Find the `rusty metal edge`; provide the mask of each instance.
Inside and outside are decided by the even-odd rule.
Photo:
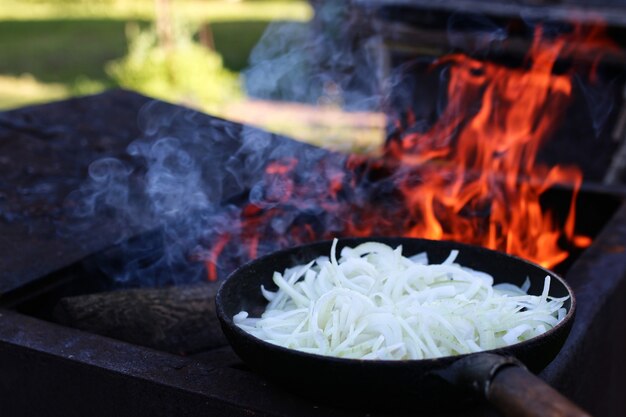
[[[623,328],[626,317],[626,203],[623,199],[621,206],[603,228],[592,244],[570,268],[565,277],[577,296],[578,310],[571,332],[563,347],[559,357],[540,373],[541,377],[555,386],[562,392],[596,415],[619,416],[626,412],[626,398],[622,394],[626,387],[626,381],[623,377],[626,372],[626,361],[623,354],[626,349],[626,333]],[[597,379],[596,375],[604,375],[609,377]]]

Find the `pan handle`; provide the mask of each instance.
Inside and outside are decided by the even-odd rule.
[[[590,415],[561,394],[541,379],[521,366],[514,365],[504,367],[495,373],[485,394],[488,401],[507,417],[533,417],[537,416],[554,417],[561,416],[576,417],[590,417]]]
[[[481,354],[470,355],[456,368],[459,372],[457,381],[471,386],[478,391],[499,411],[507,417],[591,417],[589,413],[583,410],[558,392],[541,379],[530,372],[516,359],[488,353],[479,353]]]

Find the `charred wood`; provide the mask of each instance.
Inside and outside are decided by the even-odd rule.
[[[161,289],[149,288],[122,290],[62,298],[58,303],[54,312],[55,319],[62,324],[89,332],[156,349],[176,353],[190,353],[214,348],[227,344],[220,327],[215,311],[214,299],[219,285],[215,282],[190,286],[180,286]]]

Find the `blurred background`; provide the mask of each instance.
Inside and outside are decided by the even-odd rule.
[[[305,45],[316,8],[315,3],[303,0],[0,0],[0,111],[13,108],[99,92],[118,87],[129,89],[157,98],[191,107],[225,118],[255,125],[307,141],[343,150],[371,150],[379,145],[383,137],[384,117],[367,106],[346,111],[335,93],[336,85],[321,80],[317,92],[280,94],[281,87],[270,81],[264,84],[269,74],[258,70],[267,55],[291,56],[298,62],[307,62],[303,58],[308,52],[298,46]],[[311,87],[310,78],[292,81],[299,85]],[[262,45],[255,61],[256,45]]]

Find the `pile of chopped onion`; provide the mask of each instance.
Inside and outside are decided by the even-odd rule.
[[[538,296],[528,295],[529,278],[521,288],[511,284],[494,284],[491,275],[454,264],[458,251],[453,250],[442,264],[429,264],[425,252],[409,258],[403,256],[401,245],[395,249],[381,243],[369,242],[354,248],[344,248],[337,260],[335,239],[329,257],[321,257],[305,265],[295,266],[272,276],[279,291],[273,292],[260,288],[269,303],[261,318],[250,318],[244,310],[233,317],[240,328],[265,341],[288,348],[310,353],[347,358],[392,360],[432,358],[488,350],[517,343],[542,334],[557,324],[565,316],[564,299],[549,297],[550,277],[546,276],[542,294]]]

